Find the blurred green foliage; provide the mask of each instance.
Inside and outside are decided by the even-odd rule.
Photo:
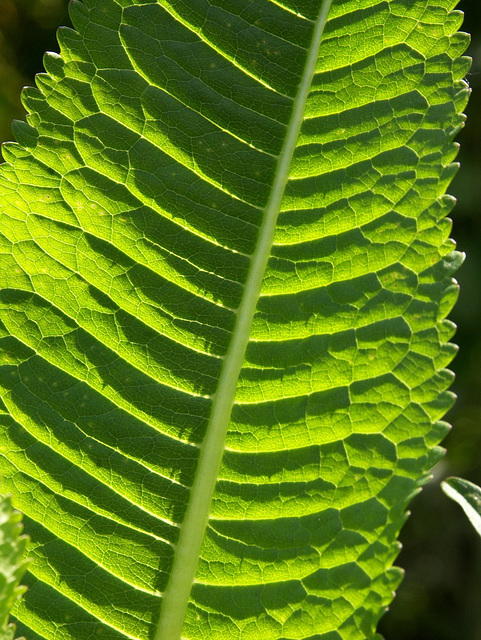
[[[55,34],[56,29],[59,25],[68,23],[67,0],[0,0],[0,141],[10,140],[12,136],[10,124],[13,118],[24,118],[24,111],[20,102],[20,91],[24,85],[33,83],[33,76],[40,70],[43,53],[47,50],[58,50]]]
[[[459,475],[481,485],[481,116],[481,2],[477,0],[462,0],[457,7],[465,12],[465,30],[473,35],[469,54],[475,59],[468,78],[474,94],[467,108],[468,124],[457,138],[462,147],[458,158],[462,166],[449,191],[459,199],[453,217],[453,237],[457,240],[459,249],[467,253],[467,260],[457,276],[461,287],[460,299],[451,317],[458,324],[457,340],[461,350],[453,365],[457,377],[454,388],[459,399],[448,417],[454,428],[444,443],[449,452],[433,471],[434,479],[412,503],[412,515],[401,535],[404,548],[398,561],[406,570],[406,576],[388,615],[382,620],[381,631],[388,640],[481,640],[481,545],[478,537],[457,505],[448,500],[439,487],[440,480],[449,475]],[[21,86],[33,83],[34,74],[42,70],[42,55],[47,50],[58,51],[55,35],[56,26],[69,23],[67,12],[68,0],[0,0],[0,141],[12,138],[10,124],[12,119],[25,117],[19,98]]]
[[[25,572],[28,562],[25,558],[25,553],[28,537],[21,535],[23,527],[21,523],[21,513],[12,509],[11,501],[9,497],[0,496],[0,640],[14,640],[15,635],[15,625],[9,622],[9,615],[14,602],[24,593],[25,588],[18,585]]]

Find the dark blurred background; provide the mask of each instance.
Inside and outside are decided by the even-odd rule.
[[[434,478],[411,504],[412,514],[402,533],[403,550],[397,562],[406,569],[406,577],[389,612],[382,621],[380,630],[387,640],[481,640],[481,541],[459,508],[445,497],[439,486],[439,481],[448,475],[460,475],[481,485],[481,4],[480,0],[464,0],[457,5],[465,14],[464,29],[473,35],[469,52],[474,61],[468,78],[473,92],[467,111],[467,125],[458,137],[461,147],[458,158],[462,166],[449,191],[458,198],[458,203],[453,215],[454,226],[453,234],[460,250],[466,252],[468,258],[457,276],[461,287],[460,299],[451,317],[458,326],[456,340],[461,350],[452,367],[457,375],[454,389],[459,399],[447,418],[453,425],[453,430],[444,442],[449,452],[433,471]],[[19,99],[21,87],[33,83],[34,74],[42,70],[42,56],[45,50],[58,51],[55,32],[59,24],[69,24],[67,9],[68,0],[0,0],[0,141],[11,139],[10,121],[14,118],[24,118],[24,112]]]

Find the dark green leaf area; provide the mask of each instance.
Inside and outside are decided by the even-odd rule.
[[[262,480],[272,483],[317,481],[325,472],[329,481],[339,485],[343,480],[343,487],[349,489],[362,479],[362,468],[379,457],[379,465],[375,468],[371,468],[371,472],[378,472],[380,477],[389,476],[385,469],[390,470],[396,458],[396,444],[381,433],[373,432],[362,435],[358,433],[346,436],[344,440],[330,442],[320,445],[313,445],[302,448],[292,448],[276,451],[251,453],[243,452],[227,451],[224,457],[220,477],[246,483],[258,483]],[[341,469],[348,459],[356,471]]]
[[[206,399],[189,395],[168,386],[162,388],[149,376],[143,373],[97,341],[45,301],[36,296],[12,290],[2,293],[7,300],[4,319],[10,331],[45,359],[70,377],[86,382],[89,388],[102,392],[104,396],[121,408],[141,419],[150,415],[154,425],[167,432],[182,438],[187,436],[187,423],[190,428],[188,433],[196,433],[208,413],[209,404]],[[198,417],[184,423],[185,414]],[[54,388],[63,389],[58,381]],[[43,336],[43,328],[48,335]],[[47,316],[50,321],[47,326]],[[36,383],[34,377],[31,382]]]
[[[301,41],[289,42],[273,33],[281,30],[288,18],[280,9],[274,9],[276,16],[270,24],[270,34],[255,24],[263,14],[258,6],[250,15],[257,17],[253,25],[247,22],[245,12],[242,20],[233,13],[241,8],[224,2],[225,11],[205,2],[197,2],[196,11],[188,2],[178,2],[166,10],[156,3],[128,7],[125,11],[125,24],[121,31],[136,63],[140,65],[154,85],[167,86],[172,93],[186,98],[185,102],[190,105],[193,99],[200,99],[202,111],[216,121],[220,117],[225,128],[241,135],[256,136],[248,140],[256,146],[260,133],[268,151],[273,148],[266,135],[267,131],[274,129],[274,138],[282,136],[280,125],[287,125],[290,112],[290,103],[296,94],[298,78],[305,60],[309,40],[308,29],[299,21],[290,20],[292,28],[297,30],[296,39],[300,36]],[[225,117],[235,113],[235,124]],[[225,106],[222,116],[220,106]],[[279,141],[274,148],[280,149]],[[248,98],[252,90],[252,99]],[[190,91],[186,92],[187,83]]]
[[[39,430],[30,429],[36,438],[9,417],[1,415],[0,440],[4,467],[13,473],[21,467],[31,480],[41,482],[44,487],[59,495],[64,494],[71,500],[90,509],[93,513],[107,517],[113,521],[173,543],[177,536],[177,528],[152,514],[154,505],[158,513],[169,512],[168,507],[158,509],[162,502],[154,484],[161,484],[156,476],[140,471],[132,461],[121,460],[121,456],[80,433],[73,424],[65,423],[64,447],[62,447],[62,432],[59,427],[56,434],[58,440],[57,453],[41,442],[49,435]],[[133,495],[138,498],[138,507],[133,501]]]
[[[241,452],[260,453],[279,450],[305,449],[315,443],[320,444],[327,443],[349,436],[355,431],[362,434],[382,432],[396,440],[408,437],[416,424],[416,433],[431,430],[431,421],[438,420],[443,414],[442,407],[448,408],[452,403],[452,397],[444,391],[453,382],[450,374],[440,374],[411,391],[392,373],[376,378],[354,382],[347,387],[336,388],[290,399],[272,401],[259,404],[239,404],[235,406],[228,438],[228,447]],[[426,404],[423,409],[415,400],[420,394],[425,400]],[[364,418],[367,411],[369,418]]]
[[[101,516],[50,490],[42,483],[34,480],[22,473],[18,475],[12,485],[21,495],[17,499],[18,505],[29,519],[27,525],[32,542],[29,547],[29,553],[37,556],[36,547],[43,539],[40,529],[49,531],[55,539],[61,540],[59,558],[69,553],[70,546],[77,551],[71,553],[77,558],[79,576],[84,573],[80,566],[83,562],[92,561],[92,567],[96,565],[107,573],[105,579],[115,578],[153,594],[165,587],[172,556],[172,546],[164,541],[121,524],[103,515]],[[36,502],[32,504],[31,497],[32,492],[37,496]],[[105,554],[105,548],[109,548],[109,553]]]
[[[95,62],[99,67],[112,68],[130,68],[129,58],[123,47],[118,31],[118,26],[122,19],[122,8],[119,3],[114,0],[102,0],[96,3],[74,0],[69,7],[70,16],[77,33],[69,29],[64,31],[59,39],[62,46],[63,35],[66,31],[66,39],[68,43],[65,53],[68,61],[70,52],[75,51],[82,60]]]
[[[62,284],[56,297],[55,287],[50,287],[57,306],[53,306],[34,294],[18,292],[4,292],[0,303],[5,309],[4,321],[7,325],[25,322],[28,331],[31,335],[29,344],[35,349],[40,341],[53,351],[58,351],[60,343],[70,343],[72,352],[84,352],[84,362],[90,359],[88,354],[95,354],[91,359],[105,364],[118,360],[118,355],[129,361],[138,374],[173,387],[172,376],[183,375],[186,379],[181,388],[200,394],[214,392],[213,384],[220,367],[219,359],[208,359],[205,355],[189,351],[180,345],[167,339],[122,311],[104,294],[90,289],[88,293],[97,304],[87,312],[79,313],[74,322],[64,312],[71,312],[75,302],[75,284],[62,295]],[[198,370],[203,371],[203,382],[196,375]],[[189,366],[184,366],[188,357]]]
[[[1,381],[6,394],[10,395],[26,411],[34,409],[33,396],[37,397],[44,405],[45,409],[49,407],[60,415],[64,421],[77,425],[81,432],[99,442],[103,442],[114,450],[122,451],[126,456],[139,462],[162,475],[166,473],[184,484],[189,484],[192,480],[197,458],[197,448],[178,440],[167,437],[160,430],[139,420],[132,411],[123,410],[104,397],[100,397],[89,385],[66,373],[59,373],[57,369],[41,358],[33,356],[32,351],[14,339],[3,338],[0,344],[5,365],[20,364],[19,368],[5,366],[1,372]],[[177,414],[179,432],[187,436],[187,423],[182,423],[182,414]],[[199,413],[197,417],[197,428],[201,427],[203,415]],[[192,413],[190,424],[191,428],[196,424]],[[183,460],[183,466],[179,466],[179,460]]]
[[[218,520],[213,522],[205,542],[198,570],[198,580],[204,584],[225,585],[267,583],[272,584],[293,579],[303,580],[320,567],[331,567],[348,562],[353,562],[361,555],[368,557],[371,553],[372,536],[381,534],[385,541],[375,545],[378,554],[385,555],[389,549],[387,544],[395,533],[392,526],[386,526],[388,514],[384,504],[374,499],[368,499],[356,505],[346,506],[340,510],[328,508],[322,513],[314,513],[298,517],[286,517],[274,522],[248,519],[235,524]],[[236,558],[243,558],[243,568],[240,572],[236,565]],[[342,562],[335,561],[342,554]],[[355,523],[361,514],[361,523]]]
[[[266,185],[273,177],[275,157],[250,148],[226,131],[221,131],[208,120],[195,111],[187,109],[167,93],[152,86],[133,71],[101,70],[92,83],[92,91],[103,112],[116,118],[112,123],[108,117],[103,121],[114,127],[120,116],[119,132],[125,139],[129,139],[127,128],[130,134],[130,145],[123,146],[123,150],[130,148],[129,158],[131,162],[136,149],[132,143],[134,134],[142,134],[151,144],[138,149],[140,154],[146,154],[149,160],[156,160],[160,176],[169,170],[180,186],[192,179],[188,170],[178,171],[177,159],[188,169],[196,169],[208,180],[212,180],[226,191],[248,201],[263,203],[266,197]],[[97,134],[101,126],[101,120],[93,116],[79,126],[88,134]],[[158,153],[160,148],[164,149],[164,154]]]
[[[100,411],[102,403],[96,405],[98,414],[91,414],[96,395],[88,397],[88,388],[69,379],[70,385],[57,392],[57,384],[52,388],[52,369],[33,359],[34,367],[26,365],[20,367],[19,374],[14,370],[8,372],[4,366],[1,379],[5,400],[13,416],[21,423],[25,423],[38,440],[50,443],[53,437],[61,453],[73,462],[88,469],[93,475],[102,477],[105,482],[112,485],[111,475],[114,468],[110,469],[109,460],[119,466],[117,491],[124,493],[132,500],[135,494],[140,504],[150,507],[155,514],[162,505],[159,515],[169,517],[177,516],[186,497],[185,484],[192,481],[198,449],[168,438],[118,410],[104,400],[105,414]],[[179,459],[185,462],[182,473],[179,469]],[[141,479],[144,486],[137,486]],[[56,375],[53,382],[59,382]]]
[[[284,389],[283,395],[293,395],[289,390],[290,382],[305,378],[310,384],[311,393],[330,389],[334,370],[336,373],[337,387],[370,377],[374,355],[376,356],[377,375],[381,376],[394,370],[407,356],[412,335],[409,327],[403,318],[393,319],[331,336],[314,336],[284,343],[282,350],[276,348],[272,343],[260,342],[251,344],[247,354],[238,394],[239,401],[253,399],[252,390],[249,396],[243,394],[244,386],[251,388],[249,381],[255,376],[259,386],[265,386],[264,399],[275,399],[278,395],[275,390],[282,385]]]
[[[366,631],[375,621],[364,604],[363,589],[371,589],[370,605],[381,605],[384,600],[381,593],[388,586],[395,589],[400,577],[396,572],[392,575],[371,577],[358,565],[349,563],[342,567],[317,571],[307,582],[288,581],[280,585],[239,586],[235,593],[229,588],[206,588],[199,584],[194,587],[187,617],[187,628],[194,628],[196,616],[206,617],[209,621],[212,639],[222,638],[226,630],[238,628],[251,633],[262,633],[266,638],[291,637],[296,633],[301,633],[310,638],[338,637],[336,631],[342,632],[343,628],[353,626]],[[320,621],[327,606],[335,621],[329,633],[329,624]],[[307,636],[313,624],[326,630],[326,635]],[[345,621],[339,626],[339,620]],[[212,610],[220,613],[211,614]],[[340,592],[344,595],[336,597]]]
[[[263,342],[275,331],[283,339],[306,338],[310,336],[328,334],[364,327],[400,316],[399,309],[414,334],[424,330],[441,315],[446,316],[448,306],[454,304],[456,293],[453,289],[453,281],[450,276],[463,260],[460,254],[445,254],[440,265],[430,266],[429,261],[429,247],[424,243],[412,254],[421,272],[419,276],[412,267],[397,263],[373,273],[295,293],[289,296],[290,305],[288,310],[285,297],[281,295],[262,297],[254,321],[253,333],[256,339]],[[448,323],[438,324],[438,330],[445,341],[450,338]],[[444,300],[442,314],[438,302],[440,298]],[[450,251],[451,247],[446,245],[444,250]],[[419,290],[418,297],[412,294]]]
[[[36,237],[36,243],[53,258],[50,271],[54,273],[54,268],[61,274],[59,263],[67,269],[82,272],[82,278],[72,276],[68,283],[60,277],[55,278],[55,290],[47,276],[30,272],[38,290],[47,293],[73,315],[90,317],[87,309],[80,306],[79,301],[91,299],[125,318],[125,323],[133,315],[132,322],[140,327],[144,324],[173,340],[186,346],[195,347],[200,351],[221,355],[225,352],[232,322],[232,313],[176,286],[96,237],[61,223],[38,216],[30,216],[29,228]],[[190,279],[194,286],[196,282],[200,285],[207,275],[192,266]],[[186,270],[178,259],[177,263],[185,279],[189,278]],[[31,251],[40,253],[39,249],[32,246]]]
[[[38,579],[32,574],[27,574],[25,582],[28,588],[29,598],[28,602],[22,600],[17,606],[15,612],[17,619],[17,630],[30,640],[44,640],[54,634],[61,640],[85,640],[85,638],[113,640],[125,640],[125,634],[111,626],[103,624],[97,617],[70,599],[60,597],[58,591],[47,583]],[[23,618],[23,622],[18,618]],[[28,620],[28,624],[24,621]]]
[[[260,208],[267,200],[259,190],[259,185],[246,177],[242,183],[256,201],[243,203],[235,199],[227,192],[200,175],[192,170],[197,163],[190,168],[184,167],[183,163],[162,151],[154,144],[102,114],[95,114],[82,120],[75,126],[75,144],[82,158],[89,167],[116,182],[126,183],[131,192],[144,202],[155,206],[156,200],[162,196],[163,206],[172,216],[187,222],[191,228],[195,224],[203,235],[214,235],[217,241],[240,251],[252,250],[255,240],[255,228],[247,226],[240,218],[247,214],[234,215],[237,209],[248,212],[252,206]],[[203,154],[209,163],[213,150],[223,148],[220,141],[210,141],[207,135],[202,137]],[[225,208],[233,214],[231,228],[222,225],[222,217],[217,211]],[[197,221],[187,212],[198,207],[201,211]],[[254,170],[259,173],[257,179],[267,178],[254,166]],[[221,169],[224,163],[221,156],[218,161]]]
[[[239,281],[244,278],[247,268],[247,258],[239,253],[234,253],[188,232],[183,227],[145,206],[124,187],[115,186],[98,172],[91,169],[69,173],[60,186],[60,179],[40,163],[38,167],[40,175],[48,177],[52,190],[47,193],[44,187],[19,186],[15,198],[17,207],[11,202],[5,205],[6,215],[0,228],[4,235],[5,253],[10,253],[7,240],[31,239],[31,233],[38,232],[40,240],[48,228],[58,237],[60,228],[68,230],[73,242],[80,235],[86,235],[85,242],[91,245],[96,239],[105,240],[107,244],[99,242],[90,247],[89,254],[98,266],[119,261],[125,263],[130,258],[145,266],[144,273],[151,271],[158,275],[159,286],[173,284],[176,290],[181,288],[180,297],[185,297],[187,291],[191,292],[191,307],[196,308],[198,298],[205,297],[229,307],[237,307],[241,292]],[[208,208],[196,199],[195,208],[207,214],[203,223],[210,234],[215,227],[227,228],[218,209],[228,214],[225,202],[209,203]],[[245,243],[241,248],[250,250],[258,229],[249,222],[239,219],[237,235]],[[43,217],[32,216],[27,230],[19,221],[17,208],[24,199],[29,201]],[[91,276],[89,266],[80,246],[71,252],[76,262],[76,269],[87,282]],[[21,267],[32,273],[32,266],[28,261],[28,256],[13,249]],[[217,322],[225,323],[220,310],[213,307],[210,313],[221,317]],[[57,226],[57,233],[51,218],[68,224],[69,228]],[[26,158],[17,158],[18,172],[22,175],[22,165]],[[198,303],[205,310],[209,305],[206,300]],[[30,253],[39,252],[39,248],[30,246]],[[176,208],[182,200],[180,196],[174,200]],[[192,257],[186,259],[184,250],[189,250]],[[191,201],[184,206],[184,211],[192,207]],[[90,229],[90,233],[85,234],[85,229]],[[96,187],[88,187],[89,182]]]

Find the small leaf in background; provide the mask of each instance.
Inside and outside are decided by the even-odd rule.
[[[442,488],[446,495],[455,501],[461,506],[479,535],[481,535],[481,489],[473,483],[460,478],[452,477],[442,483]]]
[[[13,640],[15,631],[15,625],[9,623],[9,613],[16,599],[24,593],[25,589],[19,583],[26,569],[28,561],[24,559],[27,536],[22,536],[21,513],[12,509],[10,496],[0,496],[0,640]]]

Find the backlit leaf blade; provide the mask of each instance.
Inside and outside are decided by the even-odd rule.
[[[0,274],[2,429],[0,433],[1,471],[31,536],[29,592],[14,612],[28,640],[144,639],[167,640],[363,640],[371,638],[401,576],[393,566],[406,506],[441,453],[437,447],[447,428],[440,420],[451,404],[452,324],[445,320],[458,292],[452,275],[461,260],[449,238],[452,198],[443,195],[455,171],[453,137],[462,124],[466,96],[466,36],[456,33],[462,20],[452,1],[402,2],[290,0],[286,2],[88,0],[71,3],[74,28],[59,31],[61,54],[45,56],[46,71],[23,96],[30,118],[13,129],[19,144],[7,146],[1,175]]]

